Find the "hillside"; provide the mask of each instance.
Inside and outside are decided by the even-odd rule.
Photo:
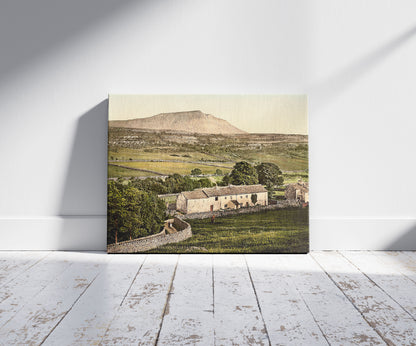
[[[209,114],[206,114],[198,110],[194,111],[168,113],[164,113],[149,117],[126,120],[109,121],[109,127],[117,127],[159,131],[166,130],[190,133],[209,134],[245,134],[246,132],[235,127],[226,121]]]
[[[156,132],[152,130],[135,129],[129,128],[109,127],[108,156],[110,161],[125,162],[121,165],[129,165],[146,170],[172,173],[188,174],[192,168],[201,168],[204,173],[210,174],[216,171],[214,165],[225,166],[220,168],[225,174],[229,170],[223,167],[232,167],[235,163],[243,160],[255,164],[259,162],[268,162],[275,163],[284,171],[305,171],[308,167],[308,136],[304,135],[282,134],[244,134],[230,135],[186,133],[171,131]],[[212,164],[212,167],[201,167],[196,164]],[[131,176],[136,171],[130,171],[127,176]]]

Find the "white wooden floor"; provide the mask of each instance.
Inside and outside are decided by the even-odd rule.
[[[314,252],[308,255],[109,255],[102,253],[59,252],[0,252],[0,345],[32,344],[57,345],[137,344],[144,345],[324,345],[375,344],[406,345],[416,344],[416,252]]]

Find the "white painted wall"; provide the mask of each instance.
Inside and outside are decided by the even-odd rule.
[[[308,93],[310,114],[311,249],[416,249],[415,171],[416,57],[416,3],[412,0],[284,0],[186,0],[169,1],[99,0],[3,0],[0,13],[0,248],[5,249],[105,249],[107,93]]]

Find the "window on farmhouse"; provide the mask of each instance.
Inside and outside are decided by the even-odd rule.
[[[227,199],[227,197],[224,198]]]
[[[224,206],[226,209],[228,205],[226,204]]]
[[[215,197],[215,201],[218,201],[218,197]]]

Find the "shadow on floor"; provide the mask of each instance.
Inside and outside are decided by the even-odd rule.
[[[58,249],[85,250],[106,250],[106,194],[107,164],[108,102],[107,98],[96,105],[79,118],[62,194],[61,203],[57,214],[62,217],[62,223],[58,245]]]

